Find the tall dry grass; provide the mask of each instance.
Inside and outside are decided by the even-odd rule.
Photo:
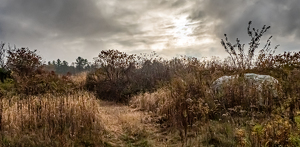
[[[81,86],[82,88],[86,83],[86,79],[88,72],[82,72],[75,75],[72,75],[70,78],[71,82],[72,80],[74,84],[77,85]]]
[[[3,98],[1,102],[2,106],[1,134],[2,146],[103,146],[103,135],[105,131],[102,124],[99,111],[100,107],[99,102],[91,93],[81,91],[75,94],[58,96],[50,95],[30,96],[28,97],[16,96],[9,98]]]

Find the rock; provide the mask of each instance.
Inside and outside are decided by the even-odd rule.
[[[228,91],[224,91],[230,89],[234,92],[240,90],[236,88],[241,88],[243,89],[243,93],[246,97],[250,95],[248,94],[256,94],[258,97],[259,101],[259,105],[268,105],[269,102],[264,97],[266,93],[269,93],[268,97],[272,97],[274,99],[278,98],[278,93],[280,85],[278,81],[278,80],[271,76],[267,75],[262,75],[251,73],[247,73],[242,77],[239,76],[241,75],[223,76],[214,81],[212,85],[212,89],[215,97],[219,98],[225,96]]]

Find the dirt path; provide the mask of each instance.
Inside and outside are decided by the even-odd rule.
[[[105,137],[105,140],[112,146],[165,146],[163,142],[159,139],[163,137],[160,136],[159,130],[156,123],[152,121],[150,115],[144,112],[133,109],[128,106],[116,104],[111,102],[101,101],[100,103],[101,107],[100,112],[101,116],[104,126],[108,133]]]

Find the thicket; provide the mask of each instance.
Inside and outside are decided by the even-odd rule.
[[[91,91],[95,91],[98,97],[102,99],[110,100],[120,102],[128,102],[129,98],[134,95],[142,92],[149,91],[153,91],[159,87],[159,85],[170,79],[169,68],[165,61],[154,58],[155,54],[151,55],[148,59],[147,56],[142,57],[134,55],[129,55],[123,52],[116,50],[108,50],[106,51],[101,51],[101,52],[95,62],[98,68],[97,67],[95,71],[88,74],[86,84],[87,89]]]
[[[130,103],[134,107],[147,111],[152,112],[159,116],[157,122],[161,123],[162,127],[167,128],[177,129],[184,145],[195,145],[236,146],[295,146],[299,145],[300,136],[297,113],[299,110],[299,97],[300,83],[299,74],[300,52],[288,52],[276,55],[274,53],[278,45],[271,49],[271,38],[270,36],[262,49],[257,52],[262,36],[270,27],[263,26],[261,30],[251,28],[251,22],[249,22],[247,32],[251,38],[247,55],[243,45],[238,38],[235,44],[229,42],[226,34],[225,41],[221,39],[221,43],[230,56],[223,61],[217,58],[213,58],[210,60],[200,60],[193,58],[184,57],[175,59],[169,62],[169,67],[173,67],[172,78],[163,91],[158,91],[154,93],[141,94],[133,98]],[[244,73],[253,73],[265,75],[271,75],[279,81],[279,87],[277,87],[279,97],[275,100],[270,93],[270,89],[265,89],[262,93],[264,100],[270,100],[260,108],[259,102],[256,89],[259,88],[254,86],[245,87],[245,79],[242,78]],[[227,88],[223,89],[225,94],[220,98],[212,91],[212,85],[215,80],[226,75],[238,75],[235,80],[225,84]],[[199,143],[196,137],[200,137],[203,142]],[[207,135],[193,135],[202,133],[205,131]]]
[[[5,45],[3,42],[0,47],[1,65],[0,74],[1,78],[0,89],[1,87],[0,104],[0,146],[104,146],[103,136],[106,132],[101,123],[100,116],[98,112],[99,106],[98,100],[91,94],[83,91],[84,80],[79,81],[69,74],[65,75],[59,75],[53,71],[47,70],[40,56],[36,52],[26,48],[11,48],[5,49]]]
[[[0,86],[3,94],[16,94],[33,95],[49,93],[55,94],[56,93],[66,93],[72,91],[72,87],[75,87],[73,83],[70,78],[70,75],[58,76],[54,71],[50,71],[46,70],[41,57],[36,54],[36,50],[32,51],[27,48],[15,48],[17,47],[11,48],[9,45],[8,50],[4,48],[5,43],[2,43],[1,48],[1,75],[0,73],[1,78],[1,82]]]

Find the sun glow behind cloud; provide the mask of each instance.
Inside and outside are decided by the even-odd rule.
[[[188,15],[182,14],[181,15],[164,13],[153,13],[154,18],[156,18],[156,23],[148,35],[160,36],[156,40],[153,44],[149,46],[151,50],[156,51],[162,53],[175,54],[170,52],[176,52],[180,51],[179,55],[180,54],[185,54],[185,52],[191,52],[190,49],[195,49],[197,48],[202,51],[209,48],[207,46],[216,42],[215,37],[211,35],[206,30],[199,34],[194,34],[197,29],[199,30],[199,25],[203,26],[203,29],[212,24],[200,21],[192,21],[188,19]]]
[[[191,36],[193,32],[193,28],[187,25],[189,24],[189,23],[185,16],[184,18],[184,16],[177,18],[178,17],[174,17],[172,21],[174,26],[174,27],[171,32],[172,32],[173,35],[176,42],[175,45],[178,46],[185,46],[190,45],[195,43],[195,37]]]
[[[203,37],[201,37],[194,35],[194,30],[196,29],[197,25],[193,25],[198,23],[200,22],[189,22],[191,21],[187,19],[187,16],[181,16],[179,17],[173,17],[172,22],[173,27],[170,31],[170,32],[173,37],[174,45],[175,47],[179,47],[190,46],[207,44],[212,43],[214,42],[213,38],[207,35],[201,34],[205,36]]]

